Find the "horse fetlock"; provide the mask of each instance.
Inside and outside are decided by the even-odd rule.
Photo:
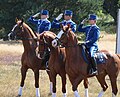
[[[17,95],[16,97],[21,97],[21,95]]]
[[[116,97],[117,96],[113,93],[112,92],[112,97]]]
[[[88,92],[88,88],[86,88],[85,91],[85,97],[89,97]]]
[[[36,88],[36,97],[40,97],[40,95],[39,88]]]
[[[67,93],[63,93],[63,97],[67,97]]]
[[[80,97],[78,91],[76,91],[78,90],[74,91],[74,96],[76,97]]]
[[[101,91],[98,96],[98,97],[102,97],[104,95],[104,91],[102,89]]]
[[[52,97],[56,97],[56,93],[52,93]]]

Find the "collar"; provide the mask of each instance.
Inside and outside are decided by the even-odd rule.
[[[45,19],[41,19],[41,21],[47,21],[48,19],[46,17]]]
[[[64,22],[68,22],[66,23],[73,21],[71,19],[66,21],[65,19]]]
[[[93,26],[98,26],[96,24],[92,24],[94,25],[90,25]]]

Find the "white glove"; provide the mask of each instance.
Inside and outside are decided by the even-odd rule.
[[[39,13],[35,13],[37,14],[33,15],[34,18],[39,16],[41,14]]]
[[[63,14],[62,12],[60,15],[59,13],[59,15],[56,19],[56,20],[60,20],[62,18]]]
[[[87,19],[86,17],[84,20],[82,20],[81,24],[84,24]]]

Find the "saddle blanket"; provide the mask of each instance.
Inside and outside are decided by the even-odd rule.
[[[102,64],[106,63],[107,56],[102,52],[96,52],[95,55],[95,57],[97,64]],[[90,60],[90,56],[89,55],[83,47],[82,52],[82,54],[83,58],[87,64],[91,63]]]

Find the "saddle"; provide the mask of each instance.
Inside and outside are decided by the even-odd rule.
[[[91,69],[92,65],[91,58],[89,53],[90,53],[87,49],[87,47],[83,44],[79,45],[82,47],[82,55],[84,60],[88,65],[88,71]],[[102,64],[106,63],[107,56],[102,52],[97,51],[95,54],[95,58],[97,65],[100,64]]]

